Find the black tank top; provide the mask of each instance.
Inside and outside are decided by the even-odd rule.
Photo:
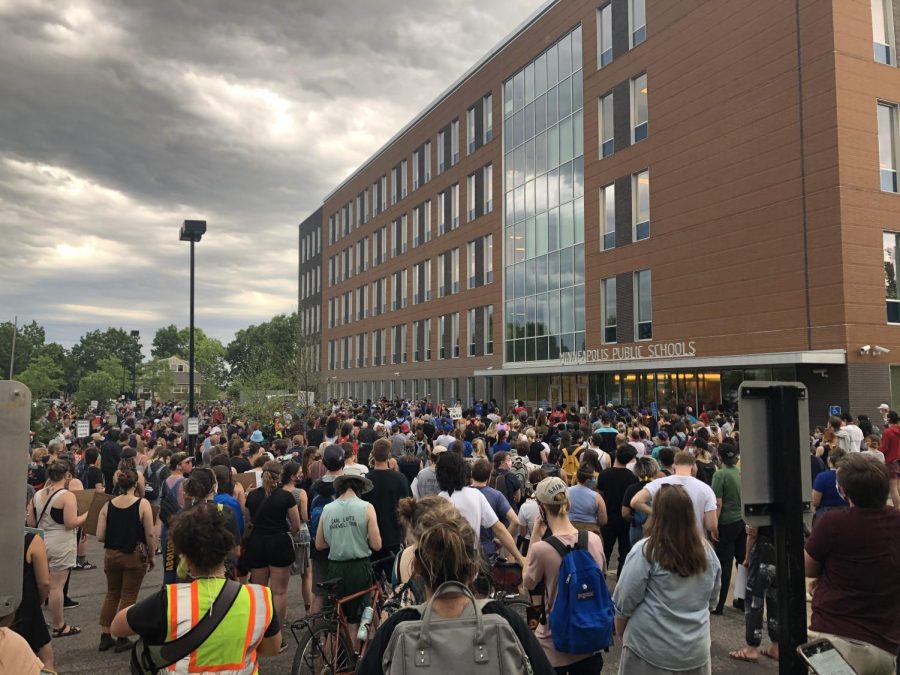
[[[124,508],[115,507],[111,501],[108,505],[104,548],[119,551],[126,554],[132,553],[135,549],[137,543],[145,541],[145,534],[139,511],[141,500],[137,499],[131,506]]]

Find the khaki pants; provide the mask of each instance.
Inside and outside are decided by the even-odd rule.
[[[108,548],[105,552],[104,569],[107,579],[108,590],[101,609],[99,624],[102,628],[108,629],[118,610],[134,604],[141,587],[142,581],[147,571],[147,564],[141,562],[137,551],[127,554]]]
[[[828,639],[859,675],[894,675],[896,671],[896,656],[871,644],[862,641],[850,639],[826,633],[818,633],[810,631],[809,635],[811,639],[816,638]]]

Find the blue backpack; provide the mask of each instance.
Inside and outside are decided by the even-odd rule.
[[[311,505],[308,525],[312,546],[315,547],[316,535],[319,522],[323,511],[326,506],[334,500],[334,496],[329,496],[317,495],[313,500]]]
[[[614,620],[614,607],[602,571],[588,550],[588,531],[579,531],[577,544],[572,548],[568,547],[555,537],[550,537],[546,540],[562,558],[559,571],[556,599],[549,615],[549,620],[554,646],[557,651],[569,654],[592,654],[601,650],[606,650],[613,644]]]

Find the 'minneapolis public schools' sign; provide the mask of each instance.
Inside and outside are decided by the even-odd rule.
[[[656,359],[694,357],[696,354],[695,341],[687,341],[652,343],[628,346],[599,348],[561,354],[560,365],[580,365],[607,362]]]

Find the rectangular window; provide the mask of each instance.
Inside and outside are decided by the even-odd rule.
[[[631,111],[632,119],[632,143],[636,143],[647,138],[648,132],[648,110],[647,87],[647,77],[645,73],[631,80],[632,107]]]
[[[475,121],[476,109],[473,107],[467,110],[467,154],[472,154],[476,150],[475,127]]]
[[[489,234],[484,237],[484,261],[485,279],[484,283],[488,284],[493,282],[493,235]]]
[[[429,182],[431,178],[431,140],[425,142],[424,147],[424,173],[423,184]]]
[[[883,232],[883,260],[887,317],[887,323],[900,323],[900,295],[898,295],[897,274],[898,244],[900,244],[900,235],[892,232]]]
[[[493,354],[493,305],[488,305],[484,307],[485,343],[485,355],[489,355]]]
[[[597,10],[597,35],[598,47],[597,51],[598,65],[598,69],[608,65],[613,59],[612,24],[612,4],[611,2]]]
[[[601,309],[603,320],[603,343],[608,344],[617,342],[616,320],[616,277],[611,277],[601,281]]]
[[[486,214],[492,212],[493,206],[493,179],[492,164],[489,164],[483,168],[483,188],[484,194],[483,213]]]
[[[642,43],[646,40],[646,0],[629,0],[630,47],[632,48]]]
[[[470,222],[476,218],[475,197],[476,188],[475,187],[475,174],[470,174],[467,178],[467,222]]]
[[[897,131],[897,105],[879,102],[877,106],[877,113],[881,191],[898,192],[897,165],[897,147],[896,143]]]
[[[432,321],[430,318],[423,321],[424,327],[425,360],[426,361],[430,361],[432,357],[431,342],[431,331]]]
[[[451,124],[451,166],[455,166],[459,161],[459,120],[454,120]]]
[[[439,359],[444,359],[448,358],[445,339],[444,338],[447,328],[447,315],[442,315],[438,317],[438,330],[440,346],[439,351]]]
[[[459,358],[460,354],[460,316],[458,312],[451,314],[451,336],[452,358]]]
[[[368,316],[367,289],[366,285],[357,289],[357,296],[356,300],[357,310],[357,320],[365,320]]]
[[[407,242],[408,238],[407,225],[407,217],[404,213],[401,217],[393,221],[393,257],[397,257],[407,252]]]
[[[407,197],[408,173],[408,161],[405,159],[401,161],[400,181],[401,179],[401,198]]]
[[[472,357],[476,355],[476,309],[472,308],[472,309],[467,310],[467,323],[468,345],[468,356]]]
[[[362,368],[367,366],[367,345],[366,334],[362,333],[357,336],[357,367]]]
[[[613,93],[611,92],[599,98],[598,107],[599,125],[600,151],[600,157],[603,158],[612,155],[615,149],[614,114],[614,104]]]
[[[467,243],[467,274],[468,278],[467,283],[467,289],[472,289],[476,287],[476,242],[472,241]]]
[[[438,194],[438,236],[444,235],[447,230],[446,216],[447,212],[447,200],[449,196],[446,190]]]
[[[615,187],[613,183],[600,189],[600,227],[602,238],[602,250],[608,250],[615,247],[616,234],[615,205]]]
[[[421,149],[414,151],[412,158],[412,190],[414,191],[418,189],[420,185],[419,166],[419,158],[422,153]]]
[[[460,279],[459,258],[460,248],[456,248],[451,251],[452,279],[452,293],[455,294],[460,291]]]
[[[876,62],[891,65],[895,64],[895,53],[892,8],[892,2],[888,0],[871,0],[871,6],[874,50],[874,58]]]
[[[380,212],[386,211],[387,206],[387,176],[383,175],[380,180],[380,199],[381,197]]]
[[[493,136],[493,132],[492,128],[493,124],[492,99],[492,94],[488,94],[483,97],[483,143],[485,144],[491,141]]]
[[[650,190],[649,169],[637,173],[632,176],[632,188],[633,206],[632,221],[634,224],[633,240],[638,241],[649,238],[650,234]]]
[[[648,269],[639,271],[634,273],[635,315],[636,330],[635,332],[637,340],[648,340],[652,339],[652,311],[651,288],[651,271]]]
[[[459,183],[452,185],[451,192],[451,229],[456,229],[459,224]]]
[[[395,204],[399,201],[400,179],[400,166],[398,165],[391,170],[391,205]]]
[[[448,253],[440,253],[437,258],[438,264],[437,268],[438,282],[438,298],[442,298],[446,296],[448,290],[445,281],[445,271],[447,263],[447,257]]]
[[[437,137],[437,162],[438,166],[437,171],[439,176],[444,172],[446,167],[445,162],[445,143],[446,131],[439,131]]]

